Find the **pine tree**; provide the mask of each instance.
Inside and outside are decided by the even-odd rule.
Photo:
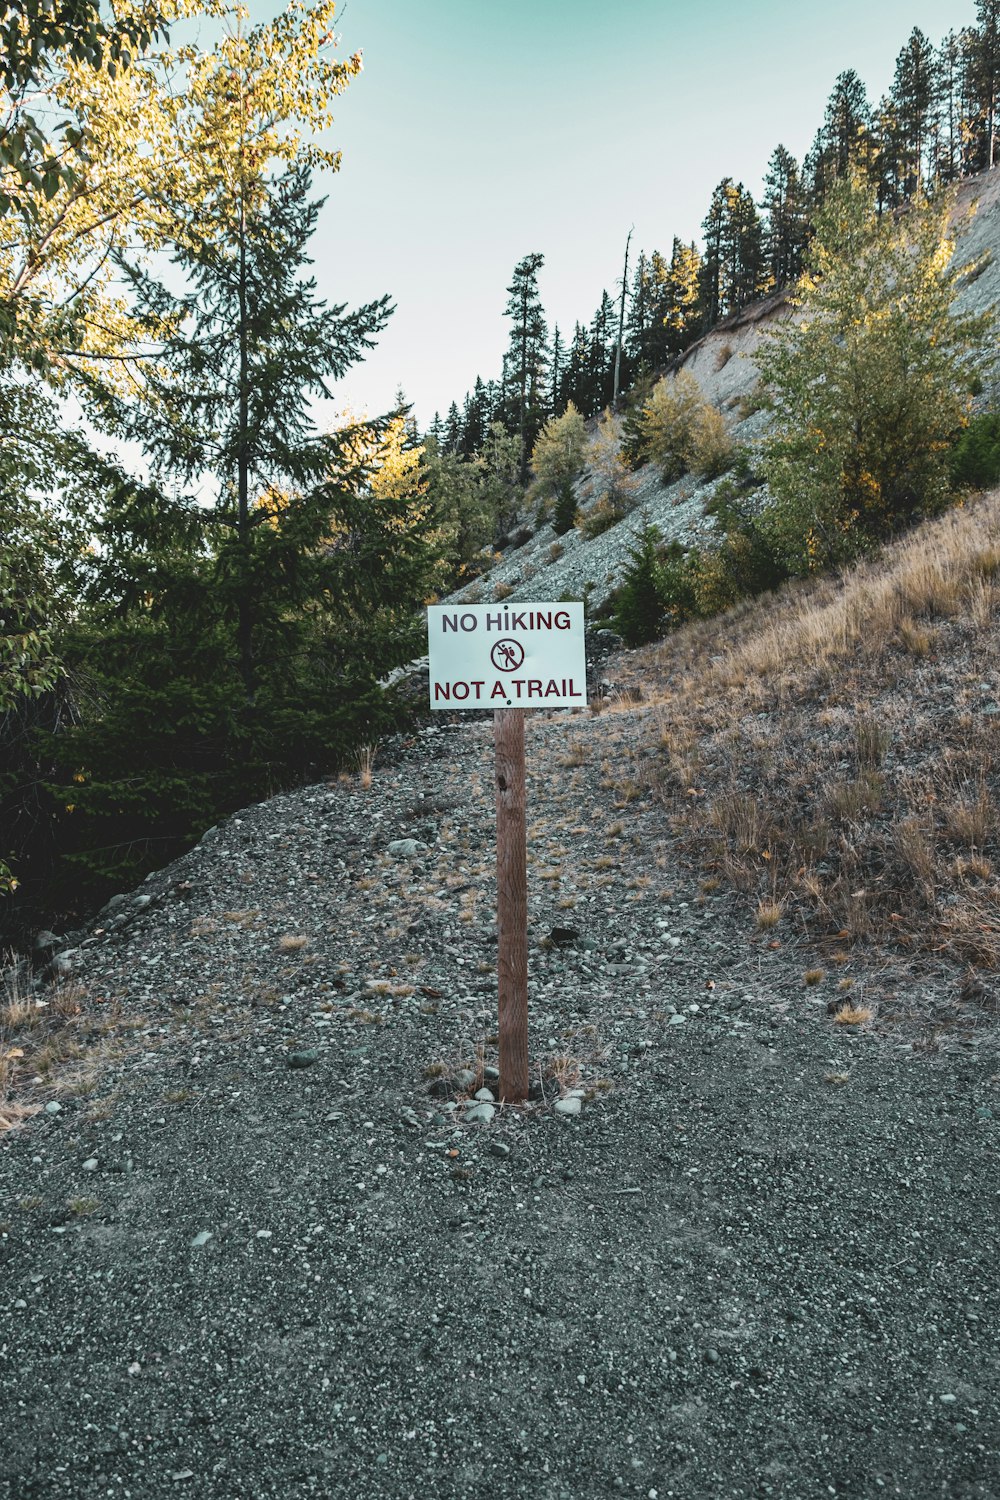
[[[562,337],[557,323],[553,332],[550,355],[549,374],[549,382],[547,398],[547,416],[558,416],[564,409],[566,404],[563,394],[565,352]]]
[[[938,50],[936,65],[939,93],[940,124],[937,136],[937,150],[933,172],[943,183],[953,182],[961,173],[961,85],[963,46],[959,35],[951,30],[942,41]]]
[[[978,25],[975,35],[974,66],[979,108],[978,113],[982,141],[980,161],[983,167],[991,168],[997,161],[997,94],[1000,81],[1000,0],[977,0],[977,15]]]
[[[538,274],[544,262],[544,256],[536,252],[524,257],[515,268],[504,313],[511,321],[510,343],[505,360],[505,379],[513,429],[517,432],[520,444],[522,483],[526,482],[531,448],[543,420],[544,385],[543,378],[547,363],[546,341],[547,329],[538,289]]]
[[[445,422],[443,445],[443,451],[450,453],[457,453],[461,450],[463,433],[461,416],[456,401],[451,401]]]
[[[697,336],[701,320],[700,283],[701,257],[694,243],[686,244],[674,236],[670,262],[655,311],[660,323],[660,345],[664,356],[658,363],[665,363],[667,358],[686,349]]]
[[[796,158],[780,143],[772,153],[765,176],[762,208],[767,217],[764,238],[767,271],[771,283],[780,288],[795,280],[801,272],[802,259],[808,233],[804,191]]]
[[[871,112],[864,83],[854,70],[847,70],[838,75],[827,104],[822,132],[822,147],[824,156],[834,176],[844,175],[853,160],[865,160],[871,121]]]
[[[899,174],[902,197],[908,199],[925,185],[925,158],[933,159],[932,141],[938,95],[936,61],[933,47],[921,30],[914,27],[906,44],[897,57],[891,98],[899,139]]]
[[[602,410],[611,403],[613,392],[613,371],[617,321],[613,302],[605,289],[591,324],[588,357],[589,393],[588,409],[590,415]]]
[[[723,262],[727,225],[729,196],[734,187],[732,178],[726,177],[715,187],[708,212],[702,226],[704,237],[704,255],[701,268],[700,291],[703,310],[703,325],[706,330],[712,328],[724,314],[723,285]]]

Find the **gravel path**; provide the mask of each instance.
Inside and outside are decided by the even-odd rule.
[[[543,1098],[474,1123],[475,1092],[493,1082],[492,766],[488,724],[475,720],[427,733],[375,769],[374,782],[311,787],[244,811],[110,910],[68,961],[87,995],[75,1024],[102,1060],[65,1077],[55,1099],[2,1142],[0,1398],[3,1500],[320,1497],[711,1500],[763,1497],[998,1496],[997,1062],[994,1024],[970,1007],[926,1050],[906,1016],[958,991],[949,972],[847,969],[804,983],[817,958],[782,927],[761,933],[733,899],[677,865],[658,802],[615,785],[656,724],[653,709],[534,717],[529,721],[533,1068]],[[839,1026],[827,1012],[844,971],[875,1014],[866,1027]]]

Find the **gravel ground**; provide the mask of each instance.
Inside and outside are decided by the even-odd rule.
[[[998,1496],[997,1039],[992,1021],[968,1008],[928,1051],[905,1019],[959,989],[948,970],[847,967],[874,1018],[862,1027],[839,1026],[828,1012],[840,975],[804,982],[816,959],[789,929],[760,932],[734,899],[677,866],[660,804],[646,796],[617,807],[612,760],[640,744],[655,710],[534,716],[528,721],[532,1060],[540,1098],[519,1108],[469,1098],[493,1082],[492,765],[488,723],[437,725],[375,764],[374,781],[314,786],[246,810],[105,914],[66,961],[87,995],[75,1024],[99,1054],[2,1145],[1,1496],[14,1500],[101,1497],[423,1497],[552,1500],[852,1496]]]

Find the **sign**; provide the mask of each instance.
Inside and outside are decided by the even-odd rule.
[[[587,701],[583,603],[540,603],[428,606],[430,707],[435,710],[583,707]]]

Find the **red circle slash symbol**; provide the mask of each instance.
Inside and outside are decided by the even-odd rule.
[[[517,640],[505,639],[495,643],[491,651],[491,661],[497,670],[507,672],[517,670],[523,663],[525,654],[523,646]]]

